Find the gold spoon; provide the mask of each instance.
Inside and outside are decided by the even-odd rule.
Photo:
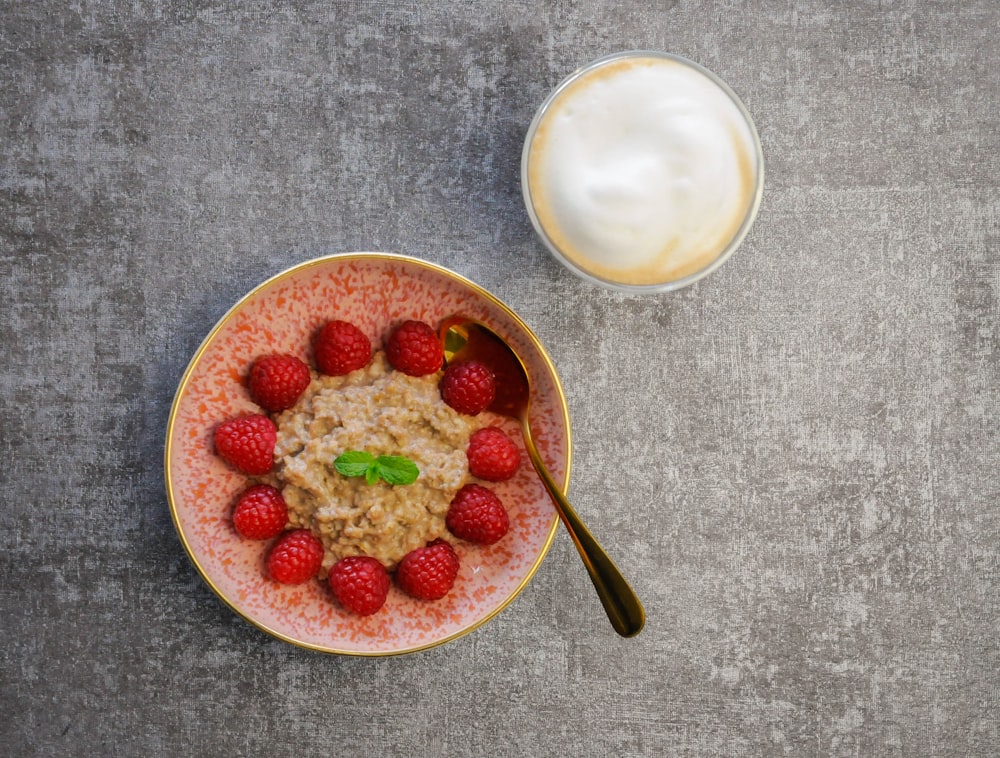
[[[439,330],[447,365],[475,359],[492,369],[496,377],[497,395],[489,410],[516,419],[520,424],[529,457],[552,499],[558,514],[581,556],[613,627],[623,638],[639,634],[644,625],[645,615],[642,604],[620,571],[580,518],[558,486],[542,460],[531,432],[529,414],[530,384],[524,364],[509,345],[498,335],[480,322],[460,316],[444,319]]]

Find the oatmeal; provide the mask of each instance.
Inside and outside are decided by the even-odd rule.
[[[469,478],[466,450],[470,436],[479,426],[473,418],[460,414],[442,402],[438,387],[439,373],[415,378],[391,369],[383,352],[377,352],[368,366],[344,376],[316,376],[296,405],[277,416],[276,471],[289,511],[291,525],[312,530],[324,543],[323,575],[342,557],[359,554],[374,557],[392,571],[404,555],[447,533],[445,518],[452,498]],[[369,485],[363,477],[345,477],[335,471],[334,460],[346,451],[364,451],[374,455],[404,456],[416,464],[420,473],[415,483],[395,487],[381,480]]]

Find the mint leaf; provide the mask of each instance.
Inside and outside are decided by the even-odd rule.
[[[339,474],[349,477],[359,477],[363,476],[369,485],[373,485],[381,478],[391,485],[405,485],[413,483],[419,477],[419,470],[415,463],[403,456],[380,456],[376,458],[370,453],[363,451],[346,451],[335,459],[334,466]]]
[[[361,476],[366,476],[370,470],[374,470],[376,461],[375,457],[369,453],[362,451],[346,451],[335,459],[334,464],[335,469],[341,474],[348,477]]]
[[[392,485],[407,485],[412,483],[419,477],[419,470],[414,462],[403,456],[379,456],[375,462],[378,473],[385,481]]]

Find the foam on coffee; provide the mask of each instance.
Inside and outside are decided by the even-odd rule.
[[[707,268],[734,242],[759,197],[757,136],[735,100],[706,73],[671,58],[649,56],[614,59],[590,69],[562,88],[542,111],[525,153],[526,198],[548,243],[580,269],[602,280],[627,285],[657,285],[682,279]]]

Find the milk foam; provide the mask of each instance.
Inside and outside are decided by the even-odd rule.
[[[757,186],[755,138],[740,108],[712,79],[695,69],[670,59],[644,57],[616,60],[585,73],[556,95],[539,124],[529,146],[527,175],[530,200],[538,220],[552,244],[579,267],[603,279],[630,284],[656,284],[672,281],[700,271],[714,261],[736,236],[753,203]]]

